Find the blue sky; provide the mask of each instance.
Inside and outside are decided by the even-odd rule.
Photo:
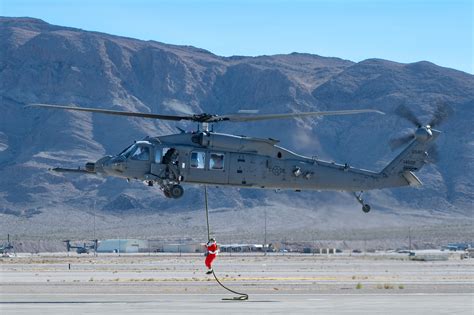
[[[415,0],[378,0],[313,0],[240,0],[170,0],[166,1],[84,0],[80,1],[56,0],[0,0],[0,16],[27,16],[40,18],[50,23],[148,40],[153,40],[174,44],[190,45],[206,49],[216,54],[225,56],[238,55],[256,55],[301,52],[338,57],[355,61],[376,57],[405,63],[425,60],[474,74],[473,39],[474,0],[429,1]]]

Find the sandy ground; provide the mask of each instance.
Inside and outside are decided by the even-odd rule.
[[[354,256],[343,255],[333,256],[274,254],[267,255],[221,254],[215,264],[216,274],[226,286],[249,295],[249,301],[225,301],[221,299],[236,296],[218,285],[212,276],[204,275],[203,255],[128,255],[119,257],[115,255],[85,256],[57,254],[26,256],[2,258],[0,268],[0,310],[2,314],[47,314],[162,313],[230,313],[319,313],[398,314],[402,313],[431,314],[472,314],[474,310],[474,259],[460,260],[458,255],[447,261],[420,262],[407,260],[405,255],[392,254],[388,255]]]

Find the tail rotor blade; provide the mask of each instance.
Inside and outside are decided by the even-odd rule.
[[[438,148],[436,145],[432,145],[427,152],[428,154],[427,162],[432,163],[436,163],[440,160],[440,156]]]
[[[453,110],[451,107],[444,103],[439,103],[437,106],[433,115],[433,117],[429,123],[430,127],[438,126],[444,122],[453,112]]]
[[[411,110],[403,104],[402,104],[395,109],[394,113],[400,117],[404,118],[405,119],[414,124],[417,128],[421,127],[422,124],[421,123]]]
[[[407,134],[409,135],[400,136],[402,137],[392,139],[389,141],[389,145],[392,151],[393,151],[406,144],[415,137],[414,134]]]

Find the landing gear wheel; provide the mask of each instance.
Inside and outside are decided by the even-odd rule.
[[[365,203],[362,207],[362,209],[364,213],[368,213],[369,212],[371,208],[370,205],[366,204]]]
[[[164,196],[168,198],[172,198],[171,194],[169,190],[165,188],[163,191]]]
[[[171,196],[171,198],[177,199],[183,196],[184,192],[184,190],[181,185],[173,185],[170,189],[169,191]]]

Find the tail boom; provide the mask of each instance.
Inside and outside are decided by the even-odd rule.
[[[426,164],[427,152],[428,148],[439,135],[441,132],[434,129],[430,129],[430,138],[416,138],[393,160],[378,174],[383,177],[387,183],[387,187],[412,186],[419,186],[423,184],[413,173],[418,171]]]

